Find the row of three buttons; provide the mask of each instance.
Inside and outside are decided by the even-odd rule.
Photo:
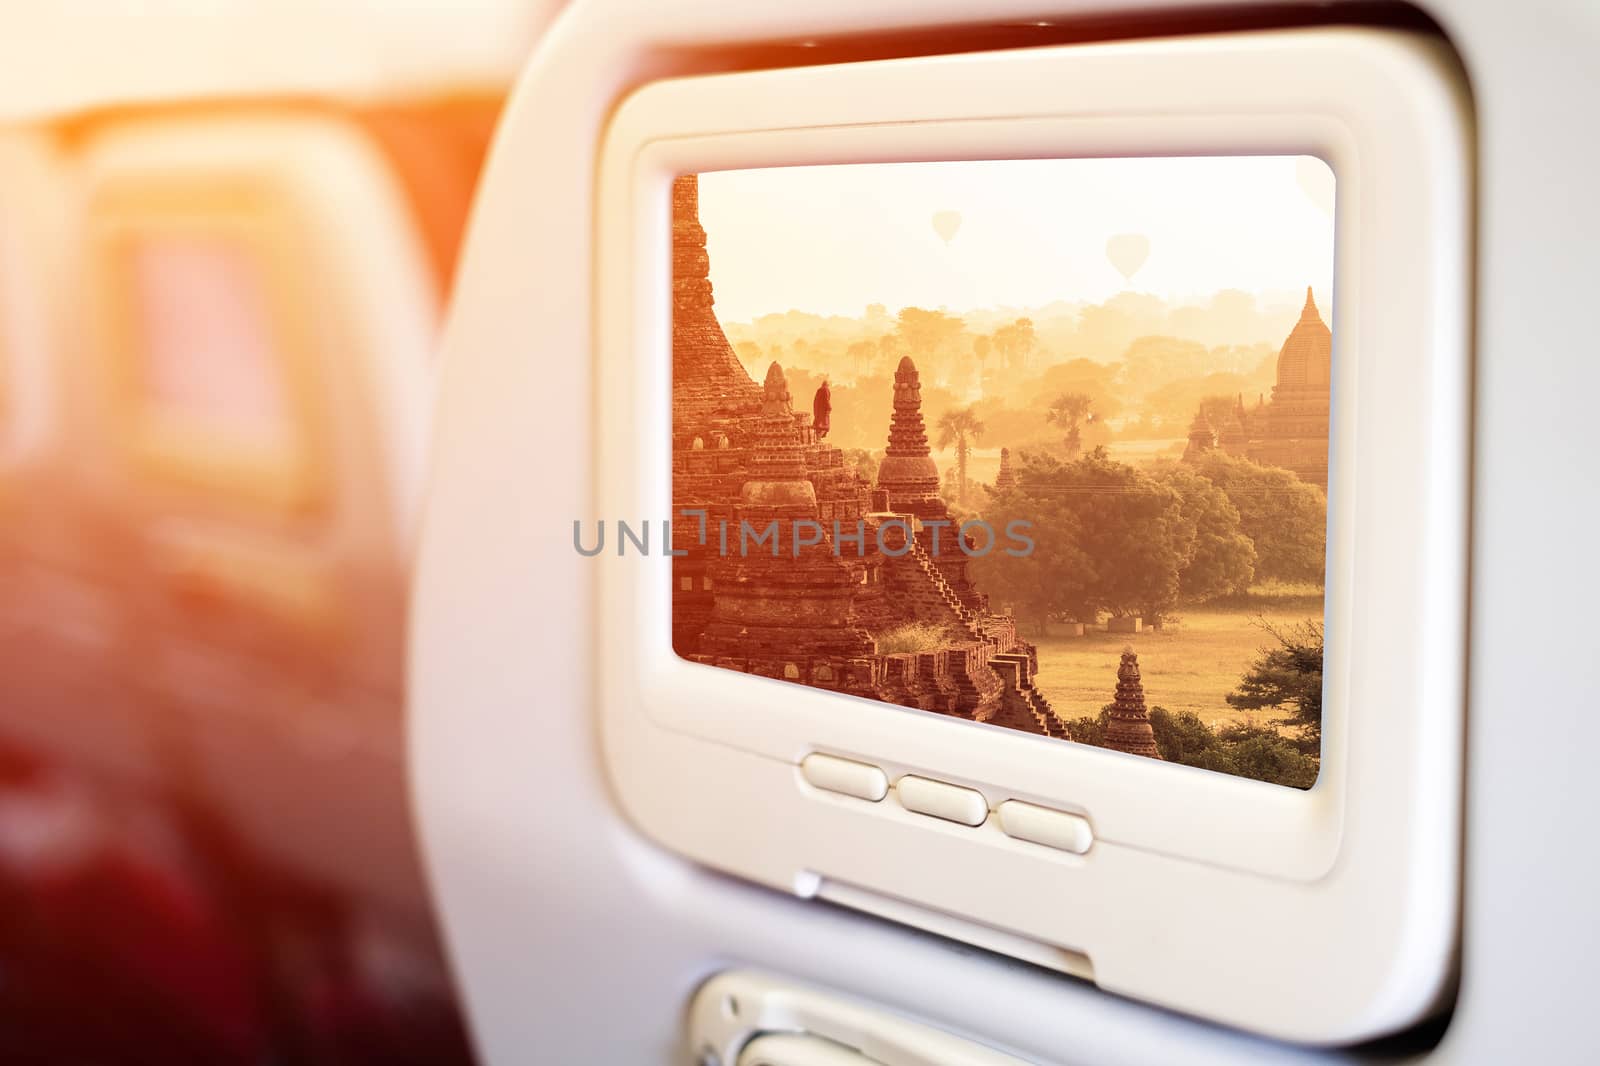
[[[1089,823],[1082,816],[1010,799],[995,808],[1002,831],[1015,838],[1079,854],[1088,851],[1093,839]],[[895,782],[894,789],[900,805],[909,811],[975,827],[982,825],[989,816],[989,804],[981,791],[915,775],[904,775]],[[814,752],[801,761],[802,776],[814,787],[874,802],[882,801],[890,790],[887,775],[877,766]]]

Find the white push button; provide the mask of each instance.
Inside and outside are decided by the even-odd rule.
[[[816,788],[876,802],[884,799],[888,789],[888,780],[884,772],[876,766],[819,753],[810,753],[801,762],[801,772],[806,781]]]
[[[910,811],[972,826],[979,826],[987,819],[988,807],[985,797],[976,790],[908,774],[896,781],[896,792],[901,805]]]
[[[1087,820],[1081,816],[1019,801],[1012,800],[1001,803],[997,809],[1002,830],[1011,837],[1078,854],[1086,853],[1093,841],[1092,830]]]

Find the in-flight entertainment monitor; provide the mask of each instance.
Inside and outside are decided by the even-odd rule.
[[[213,438],[235,440],[242,446],[283,453],[294,446],[293,431],[298,428],[289,408],[264,279],[249,250],[224,240],[169,237],[147,240],[131,250],[134,298],[137,302],[141,381],[147,402],[165,417],[187,424]]]
[[[1313,155],[910,162],[738,170],[683,176],[674,183],[672,441],[674,650],[688,660],[977,722],[1303,789],[1315,783],[1320,754],[1328,437],[1332,404],[1333,173]]]
[[[1342,29],[1071,46],[686,78],[649,84],[619,106],[601,148],[597,214],[595,511],[571,522],[575,559],[597,575],[597,681],[609,778],[634,825],[664,847],[739,877],[887,917],[1086,978],[1110,990],[1292,1041],[1358,1041],[1411,1023],[1446,999],[1455,946],[1463,699],[1470,161],[1459,75],[1433,40],[1411,34]]]
[[[209,183],[140,171],[138,161],[108,151],[88,220],[95,310],[89,324],[111,403],[108,419],[143,491],[175,491],[266,517],[306,514],[324,505],[328,477],[313,392],[318,314],[299,297],[317,268],[293,237],[298,217],[289,197],[271,182],[246,179],[230,172]]]

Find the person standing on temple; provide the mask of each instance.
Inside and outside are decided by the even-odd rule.
[[[825,438],[830,428],[831,404],[831,393],[828,381],[826,377],[815,394],[813,404],[813,428],[818,440]]]

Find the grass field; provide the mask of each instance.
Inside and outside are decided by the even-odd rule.
[[[1242,712],[1227,705],[1225,698],[1261,649],[1271,644],[1271,637],[1259,628],[1261,618],[1278,625],[1322,618],[1322,591],[1312,586],[1259,586],[1246,595],[1221,603],[1179,609],[1176,617],[1160,630],[1148,630],[1138,635],[1088,632],[1083,637],[1066,637],[1054,630],[1044,637],[1025,631],[1024,637],[1038,645],[1039,675],[1035,683],[1059,715],[1067,719],[1095,715],[1113,699],[1120,654],[1129,645],[1138,653],[1147,704],[1174,711],[1191,710],[1211,727],[1230,722],[1245,722],[1265,726],[1274,724],[1272,711]]]

